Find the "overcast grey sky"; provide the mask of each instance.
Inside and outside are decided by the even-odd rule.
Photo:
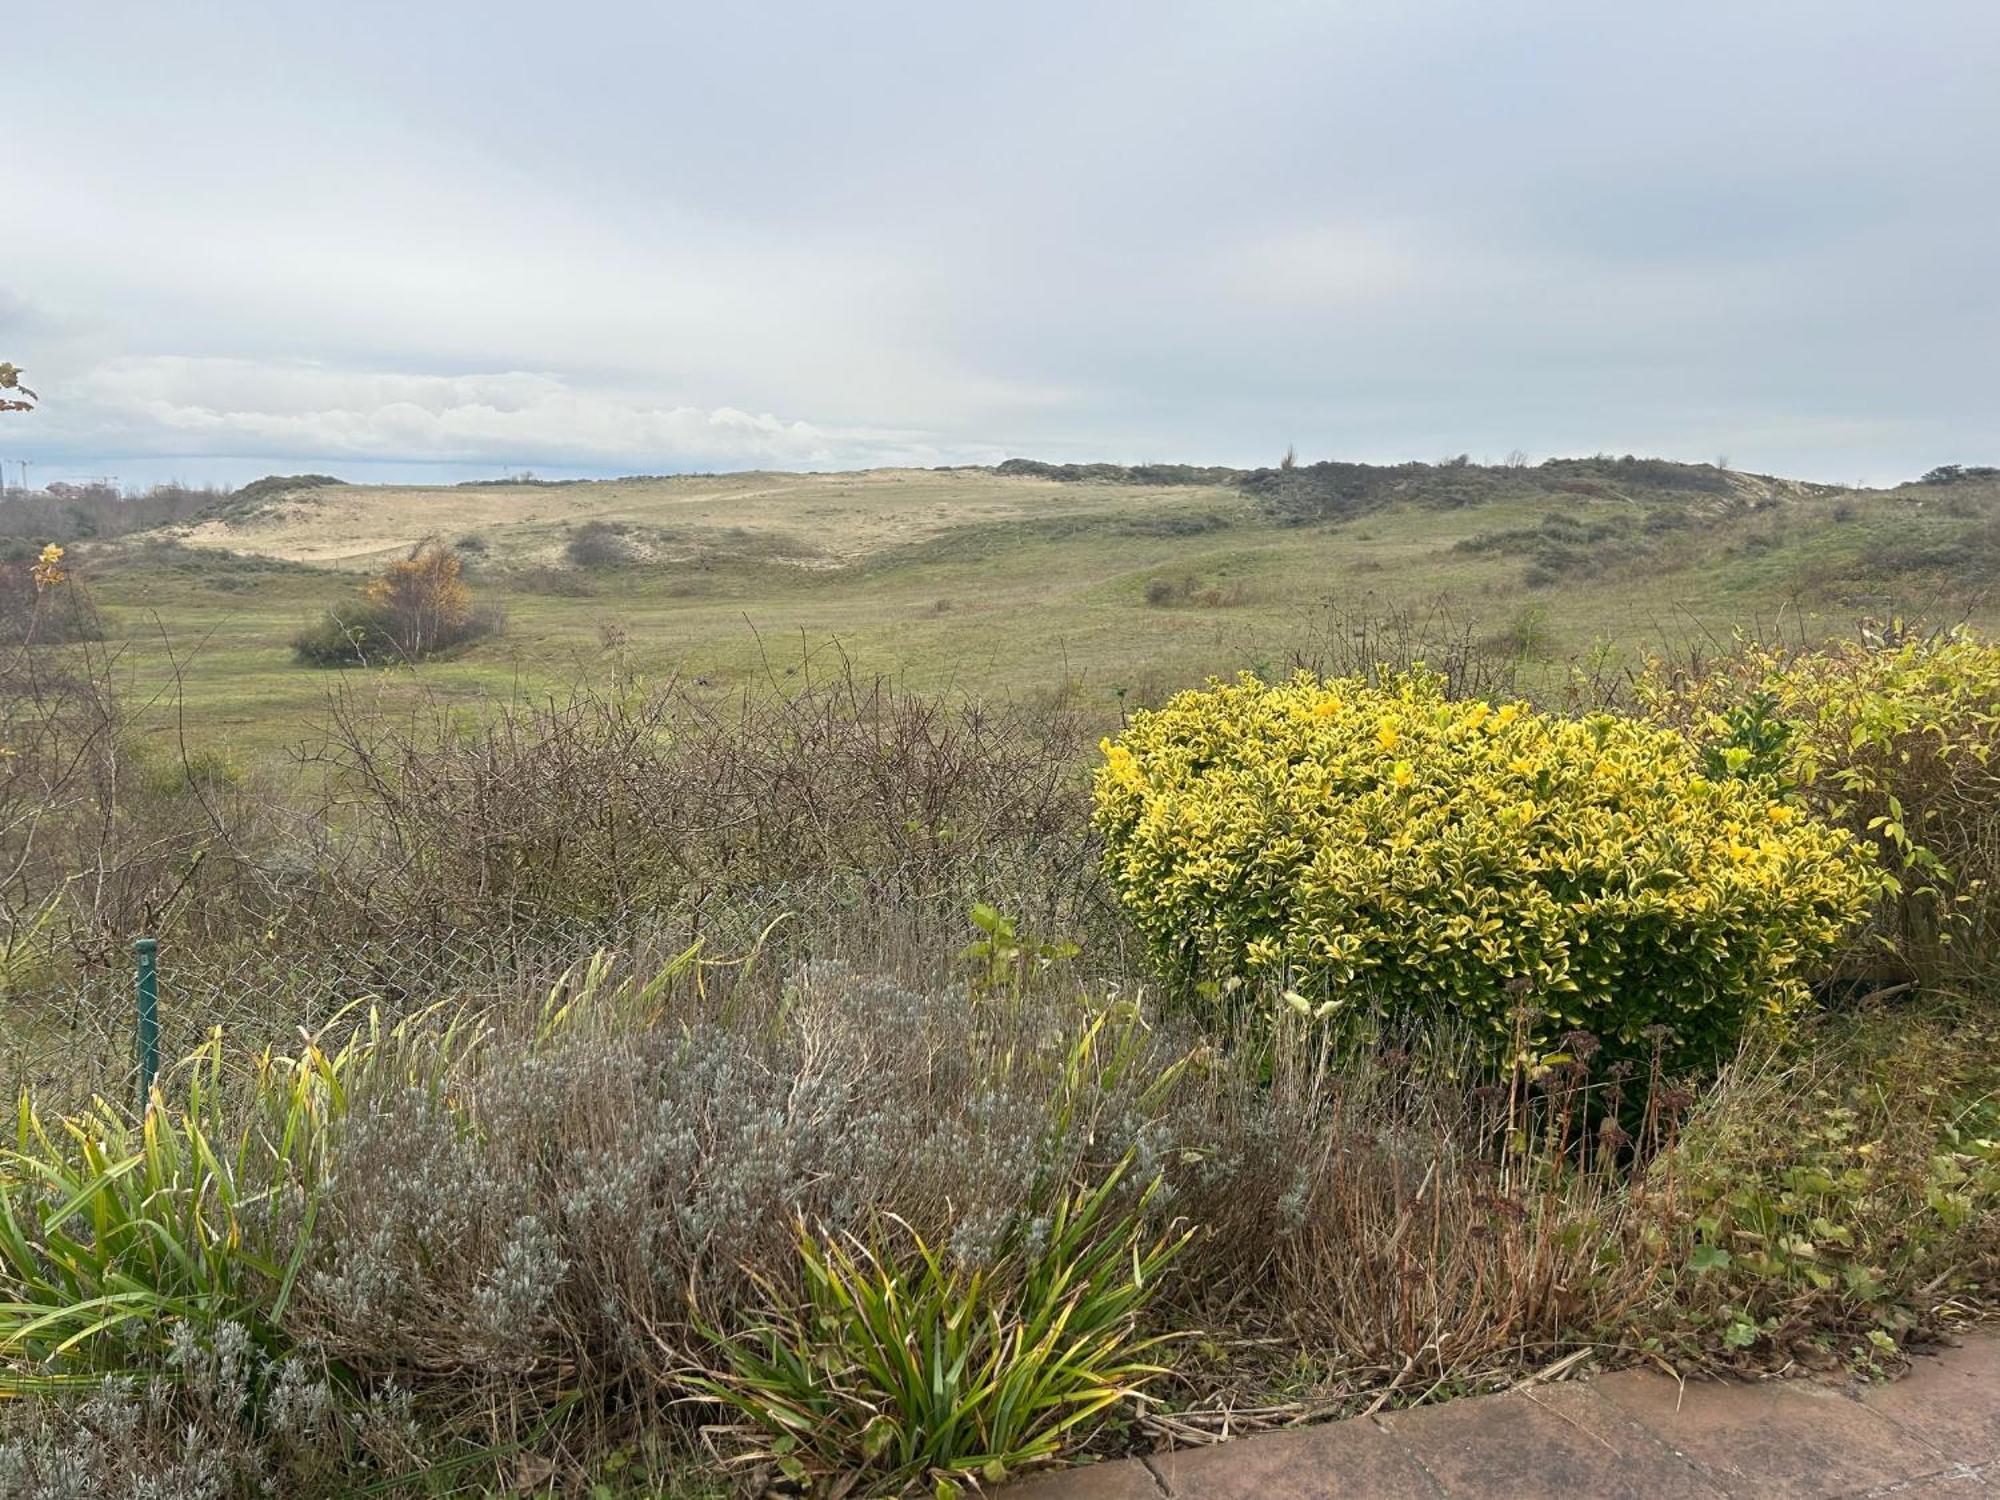
[[[11,6],[0,34],[6,108],[0,171],[0,355],[27,368],[45,409],[0,420],[0,456],[56,473],[238,480],[273,469],[324,469],[354,477],[462,477],[524,466],[556,474],[991,461],[1002,456],[1267,463],[1293,442],[1303,456],[1381,459],[1640,451],[1835,480],[1895,481],[1940,462],[2000,462],[2000,0],[1488,0],[1345,3],[546,3],[113,3]]]

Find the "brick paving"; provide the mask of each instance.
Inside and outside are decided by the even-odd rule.
[[[1061,1472],[1006,1488],[1004,1500],[1525,1500],[1572,1496],[1608,1500],[1797,1500],[1890,1496],[1917,1500],[2000,1495],[2000,1334],[1975,1334],[1956,1347],[1916,1357],[1910,1373],[1886,1385],[1848,1381],[1678,1382],[1645,1370],[1553,1384]]]

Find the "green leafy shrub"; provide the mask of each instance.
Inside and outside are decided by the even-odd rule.
[[[1639,685],[1654,717],[1687,728],[1731,774],[1771,784],[1876,849],[1892,878],[1883,903],[1880,928],[1910,972],[1922,979],[1963,978],[1989,970],[2000,938],[2000,646],[1963,631],[1925,638],[1861,639],[1818,650],[1748,647],[1694,677],[1675,680],[1656,662]]]
[[[1403,1020],[1451,1019],[1477,1027],[1501,1061],[1516,1038],[1543,1046],[1571,1028],[1587,1028],[1616,1054],[1650,1051],[1650,1028],[1671,1027],[1673,1066],[1710,1065],[1757,1012],[1787,1013],[1808,998],[1807,980],[1862,912],[1878,883],[1847,834],[1806,820],[1759,785],[1703,776],[1693,747],[1677,732],[1606,714],[1578,720],[1537,714],[1523,705],[1448,701],[1438,677],[1419,671],[1370,684],[1300,676],[1274,687],[1247,675],[1137,715],[1096,774],[1096,817],[1109,877],[1158,955],[1186,980],[1282,975],[1321,1015],[1347,1009]]]
[[[384,610],[358,601],[330,610],[295,635],[291,643],[295,659],[302,665],[327,666],[396,662],[400,659]]]
[[[800,1232],[798,1250],[805,1306],[793,1310],[772,1290],[774,1307],[763,1326],[717,1340],[727,1368],[707,1388],[745,1414],[765,1437],[764,1450],[789,1479],[862,1472],[894,1483],[930,1478],[938,1495],[956,1495],[966,1483],[998,1483],[1025,1467],[1050,1461],[1094,1417],[1162,1371],[1142,1358],[1159,1341],[1140,1336],[1137,1319],[1184,1239],[1151,1235],[1138,1212],[1116,1213],[1111,1206],[1123,1169],[1094,1187],[1060,1199],[1035,1240],[1020,1234],[997,1263],[983,1268],[957,1268],[904,1226],[902,1252]]]
[[[493,606],[474,606],[446,638],[439,639],[413,655],[399,643],[398,629],[391,612],[364,599],[331,610],[295,635],[291,644],[296,662],[308,666],[380,666],[400,663],[503,632],[505,626],[505,613]]]
[[[1031,975],[1075,958],[1082,952],[1079,945],[1067,939],[1047,939],[1022,931],[1016,919],[983,902],[972,905],[969,918],[980,935],[959,952],[960,961],[971,965],[969,990],[975,999],[1009,996],[1019,999],[1027,989]]]

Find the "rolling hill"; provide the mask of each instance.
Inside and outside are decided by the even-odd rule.
[[[894,671],[917,685],[1014,694],[1083,691],[1114,712],[1215,671],[1282,668],[1338,622],[1399,609],[1446,607],[1466,638],[1542,665],[1584,651],[1623,660],[1648,643],[1786,618],[1792,630],[1838,632],[1861,616],[1903,612],[1995,623],[1990,588],[2000,556],[2000,483],[1982,477],[1869,492],[1642,458],[1595,458],[1528,466],[1323,464],[1260,470],[1010,462],[995,469],[747,474],[449,486],[260,485],[189,521],[77,549],[80,570],[103,607],[135,691],[156,696],[175,679],[190,725],[259,756],[298,738],[343,674],[295,665],[290,637],[371,570],[430,536],[460,547],[476,594],[508,613],[503,634],[403,677],[465,699],[560,688],[576,679],[681,673],[727,689],[775,675],[835,646],[863,671]]]

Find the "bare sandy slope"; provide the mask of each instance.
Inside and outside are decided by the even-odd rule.
[[[834,474],[761,473],[546,485],[453,487],[337,486],[297,492],[238,520],[212,520],[177,532],[185,543],[339,568],[366,569],[432,535],[452,542],[473,534],[512,562],[555,561],[574,527],[593,520],[626,523],[663,538],[666,544],[760,546],[796,562],[834,564],[887,547],[920,541],[964,525],[1118,510],[1235,509],[1243,503],[1234,492],[1220,489],[1062,483],[976,471],[877,470]]]

